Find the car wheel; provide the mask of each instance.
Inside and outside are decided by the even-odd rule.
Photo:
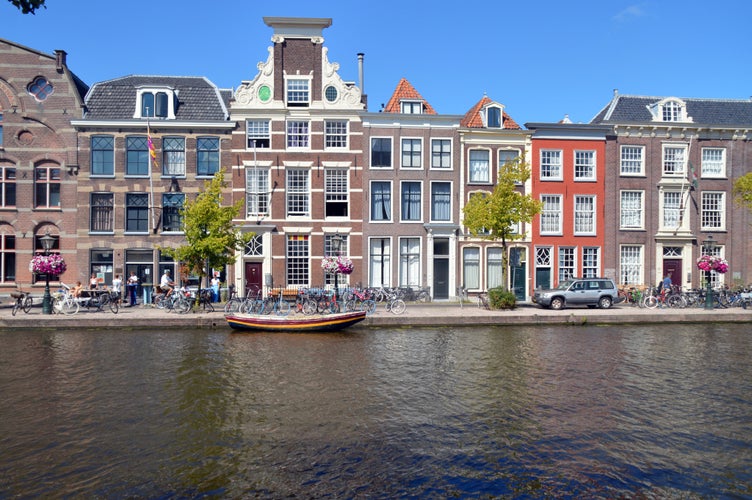
[[[606,309],[610,308],[612,304],[612,300],[611,297],[605,296],[601,297],[598,303],[598,306],[602,309]]]
[[[564,299],[560,297],[556,297],[551,300],[550,307],[551,309],[558,310],[562,309],[564,306]]]

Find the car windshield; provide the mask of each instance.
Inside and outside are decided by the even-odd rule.
[[[569,288],[572,285],[573,281],[571,280],[567,280],[562,282],[555,288],[558,290],[565,290]]]

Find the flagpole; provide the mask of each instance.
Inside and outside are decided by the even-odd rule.
[[[685,158],[684,163],[685,174],[683,175],[681,189],[680,207],[680,211],[678,223],[676,230],[678,230],[682,225],[684,216],[686,199],[688,199],[689,189],[687,189],[687,195],[685,199],[685,187],[689,173],[690,164],[689,157],[691,152],[692,138],[690,136],[690,140]]]
[[[151,229],[156,235],[156,222],[154,202],[153,183],[153,160],[152,162],[154,150],[150,132],[150,124],[148,116],[148,107],[147,109],[147,129],[148,157],[149,181],[149,208],[151,212]]]

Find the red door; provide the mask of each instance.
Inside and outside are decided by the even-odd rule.
[[[245,262],[245,292],[248,293],[248,290],[254,289],[261,290],[263,282],[262,279],[262,263],[254,262]]]
[[[663,259],[663,272],[661,278],[661,282],[664,277],[671,273],[671,280],[673,285],[681,285],[682,283],[681,273],[682,265],[682,259]]]

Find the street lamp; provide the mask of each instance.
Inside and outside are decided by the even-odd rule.
[[[49,271],[45,275],[45,289],[43,299],[42,310],[43,314],[52,314],[52,303],[49,284]],[[43,248],[45,257],[49,255],[55,241],[55,237],[51,237],[48,229],[43,236],[39,238]]]
[[[331,237],[331,246],[334,253],[339,258],[344,237],[337,233]],[[335,274],[334,280],[335,294],[335,302],[339,303],[338,278],[339,273],[337,269],[334,274]]]
[[[713,291],[711,285],[711,273],[714,271],[710,270],[712,271],[707,271],[706,284],[706,290],[705,309],[714,309],[713,298]],[[715,242],[711,233],[703,243],[702,253],[705,254],[710,255],[715,247]]]

